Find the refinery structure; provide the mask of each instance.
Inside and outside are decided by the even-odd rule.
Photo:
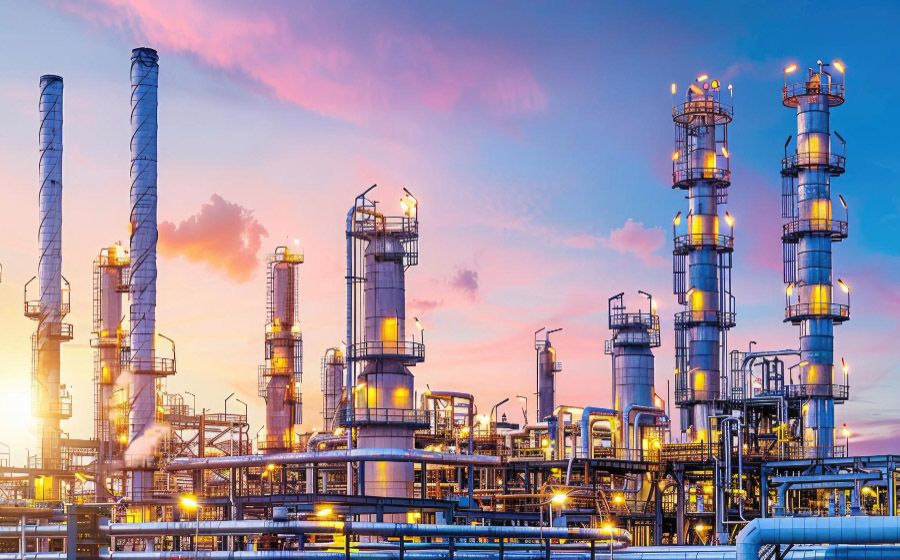
[[[535,386],[522,397],[525,425],[511,424],[466,392],[414,387],[414,366],[426,360],[423,325],[406,310],[406,275],[418,264],[420,201],[407,189],[398,192],[400,205],[375,203],[372,186],[347,203],[346,236],[346,286],[346,325],[333,333],[334,347],[305,349],[320,359],[322,418],[317,430],[303,431],[301,380],[304,358],[300,283],[304,255],[284,246],[274,248],[267,260],[264,359],[258,370],[258,396],[265,401],[264,433],[251,437],[245,403],[230,395],[221,413],[195,409],[196,394],[170,392],[165,381],[176,372],[175,344],[157,326],[157,204],[158,54],[138,47],[131,55],[131,205],[129,245],[100,243],[93,267],[94,434],[73,439],[62,429],[73,408],[60,367],[61,344],[73,338],[73,326],[65,322],[71,289],[62,272],[63,79],[40,77],[39,251],[37,276],[25,285],[25,314],[37,323],[32,339],[32,407],[38,439],[25,465],[0,465],[0,558],[396,558],[576,558],[681,559],[900,558],[900,535],[895,478],[900,456],[852,456],[835,436],[835,406],[849,399],[848,367],[833,351],[834,327],[849,320],[849,288],[832,270],[832,245],[848,236],[846,203],[833,213],[831,180],[844,172],[844,141],[831,127],[829,111],[845,102],[844,69],[839,61],[784,69],[783,105],[798,112],[781,161],[785,314],[771,319],[799,326],[799,337],[773,349],[728,349],[728,335],[739,317],[730,277],[735,246],[733,217],[725,210],[732,181],[727,140],[733,114],[732,87],[704,74],[683,87],[672,83],[674,138],[673,165],[673,289],[681,308],[674,316],[674,332],[663,332],[653,295],[639,290],[609,296],[607,353],[611,362],[611,403],[557,403],[556,382],[563,369],[552,340],[562,328],[535,331]],[[675,371],[656,371],[654,354],[664,336],[674,337]],[[674,403],[654,390],[671,381]]]

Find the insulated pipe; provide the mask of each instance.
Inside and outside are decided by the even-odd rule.
[[[736,560],[758,560],[760,549],[767,544],[815,544],[819,543],[865,545],[896,544],[900,543],[900,517],[835,517],[831,518],[759,518],[752,521],[739,532],[736,542]]]
[[[283,453],[267,455],[229,456],[196,458],[177,458],[167,465],[166,469],[170,471],[216,469],[264,466],[269,464],[286,465],[311,463],[320,464],[332,464],[377,461],[387,462],[426,463],[430,464],[453,465],[499,466],[501,461],[498,456],[470,455],[425,451],[414,449],[381,448],[383,449],[361,449],[328,451],[311,453]]]
[[[596,407],[587,407],[583,410],[580,422],[581,424],[582,450],[584,458],[591,458],[592,444],[592,435],[591,433],[592,425],[589,418],[593,415],[618,417],[618,412],[612,409]]]
[[[131,66],[131,180],[130,250],[131,258],[130,283],[132,298],[130,313],[132,382],[129,445],[144,435],[155,423],[156,407],[155,380],[155,330],[157,263],[157,122],[158,56],[155,50],[148,48],[137,48],[132,51]],[[153,486],[153,476],[151,470],[137,470],[132,472],[128,494],[133,499],[141,499]],[[131,457],[139,465],[145,457]]]
[[[62,468],[60,444],[61,433],[60,424],[61,413],[60,392],[60,352],[62,312],[62,241],[61,237],[62,219],[62,154],[63,82],[60,76],[46,75],[40,78],[40,170],[41,182],[39,194],[40,204],[40,218],[39,233],[40,249],[38,278],[40,294],[37,335],[37,362],[34,374],[34,396],[38,454],[42,467],[51,469]],[[59,495],[57,486],[53,484],[41,499],[56,500]]]
[[[630,416],[632,411],[639,411],[639,413],[635,420],[635,440],[637,439],[638,423],[641,415],[645,413],[657,416],[665,416],[665,411],[654,407],[650,407],[632,404],[625,409],[623,417],[623,429],[625,433],[625,445],[629,458],[631,458],[631,445],[630,432],[631,418]]]

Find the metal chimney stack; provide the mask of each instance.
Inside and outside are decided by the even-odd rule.
[[[265,347],[266,364],[259,367],[258,394],[266,401],[266,440],[257,444],[268,453],[290,452],[295,441],[296,426],[302,422],[302,399],[300,389],[302,374],[302,334],[300,328],[298,303],[299,265],[305,261],[302,253],[292,253],[287,247],[281,246],[268,258],[267,287],[267,317]]]
[[[72,338],[72,326],[61,322],[68,309],[68,300],[64,301],[62,285],[64,280],[61,274],[62,252],[62,147],[63,81],[59,76],[45,75],[40,78],[40,217],[39,234],[40,250],[38,280],[39,301],[28,301],[28,283],[26,287],[25,316],[38,320],[38,327],[33,339],[36,361],[33,367],[32,409],[37,421],[38,452],[35,467],[46,469],[66,469],[62,456],[60,420],[71,416],[71,402],[60,380],[60,343]],[[44,482],[39,499],[53,500],[59,498],[59,488],[51,482]]]
[[[322,360],[322,372],[321,387],[323,395],[323,426],[325,431],[332,432],[338,427],[338,413],[344,393],[344,376],[346,363],[343,352],[337,346],[327,350]]]
[[[849,287],[839,279],[840,286],[847,294],[847,304],[833,303],[832,244],[847,237],[846,203],[841,197],[845,220],[833,220],[830,179],[843,173],[845,168],[843,139],[834,132],[841,145],[840,154],[832,150],[830,123],[830,108],[844,103],[844,85],[843,66],[835,61],[839,79],[835,79],[828,70],[829,65],[818,61],[816,69],[809,68],[807,80],[788,84],[789,75],[797,69],[796,64],[786,68],[783,105],[797,109],[797,136],[794,154],[787,153],[790,137],[785,145],[785,157],[782,162],[783,192],[783,217],[790,219],[783,227],[784,259],[784,279],[787,284],[785,321],[800,326],[800,383],[787,386],[788,397],[808,399],[802,407],[804,448],[808,457],[831,457],[834,452],[834,404],[848,398],[846,371],[842,383],[834,383],[833,327],[849,319]]]
[[[709,418],[720,408],[727,350],[727,331],[735,325],[734,299],[731,293],[731,269],[733,245],[732,217],[725,212],[725,226],[720,225],[719,206],[727,202],[727,189],[730,184],[727,126],[732,120],[730,93],[722,92],[719,82],[702,75],[687,88],[685,101],[672,107],[676,133],[673,157],[673,188],[685,191],[689,202],[685,233],[679,233],[682,214],[680,210],[673,222],[674,248],[674,292],[685,309],[675,315],[676,347],[676,381],[675,398],[682,411],[681,428],[692,442],[707,442],[713,437]],[[673,84],[673,96],[677,87]],[[728,234],[720,233],[727,228]]]
[[[132,298],[130,310],[132,384],[129,439],[132,444],[155,423],[156,410],[155,378],[157,369],[155,360],[157,253],[157,125],[158,56],[155,50],[148,48],[137,48],[132,50],[131,67],[131,125],[132,129],[131,148],[131,187],[130,244],[131,264],[129,281]],[[131,499],[140,499],[148,495],[153,483],[153,470],[139,469],[132,472],[130,495]]]
[[[556,374],[562,371],[562,364],[556,358],[556,351],[550,340],[550,335],[563,329],[558,328],[546,332],[543,341],[538,338],[539,330],[535,337],[535,341],[537,376],[537,421],[539,422],[554,414],[555,406],[555,384]]]

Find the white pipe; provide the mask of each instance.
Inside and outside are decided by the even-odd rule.
[[[499,466],[501,457],[482,455],[466,455],[451,453],[433,452],[413,449],[374,448],[370,449],[338,450],[309,453],[282,453],[267,455],[230,456],[195,458],[177,458],[167,465],[165,469],[173,471],[232,468],[262,466],[270,464],[285,465],[303,464],[350,463],[361,461],[403,462],[454,465]]]
[[[592,436],[591,431],[592,425],[589,418],[593,415],[599,415],[618,416],[618,412],[612,409],[588,406],[584,409],[581,418],[581,432],[583,456],[587,459],[591,459]]]

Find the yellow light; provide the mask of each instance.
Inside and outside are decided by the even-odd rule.
[[[549,439],[545,438],[543,438],[541,442],[542,447],[548,447],[549,445]]]
[[[729,158],[729,153],[726,146],[723,145],[722,147],[722,151],[723,155],[725,158]]]
[[[420,321],[418,317],[414,317],[415,323],[417,328],[421,331],[425,330],[423,325]]]
[[[703,531],[707,528],[705,526],[701,524],[702,525],[697,525],[696,530],[699,531]]]
[[[718,89],[720,86],[718,80],[713,80],[711,83],[711,87],[715,89]]]
[[[615,495],[613,499],[613,502],[617,504],[621,504],[624,500],[624,498],[620,495]]]
[[[335,427],[334,434],[335,436],[339,436],[343,434],[344,430],[343,427],[337,427],[336,429]]]
[[[354,391],[359,391],[365,388],[366,387],[366,383],[364,382],[360,382],[362,383],[357,384],[355,388],[354,387]]]
[[[835,60],[833,63],[834,66],[839,72],[844,73],[845,69],[844,65],[839,61]]]
[[[566,500],[567,498],[567,494],[563,493],[557,493],[552,497],[551,501],[556,504],[563,504]]]
[[[703,488],[704,493],[709,494],[711,494],[712,493],[714,489],[712,485],[705,485]]]
[[[851,433],[849,429],[845,427],[842,430],[842,435],[846,438],[850,437]]]
[[[673,161],[677,161],[678,160],[680,156],[680,152],[679,151],[675,151],[672,155],[672,159]]]
[[[658,440],[654,440],[653,443],[653,448],[658,450],[659,449],[661,448],[661,445],[659,441]]]
[[[671,94],[674,95],[677,93],[677,85],[674,83],[672,83],[671,86]]]
[[[191,496],[182,496],[180,502],[183,507],[194,509],[200,507],[195,497]]]
[[[734,225],[734,220],[730,213],[726,211],[725,216],[725,220],[727,224],[731,227]]]
[[[843,280],[839,278],[838,283],[840,287],[845,293],[849,293],[850,292],[850,288],[849,287]]]
[[[682,212],[679,211],[673,220],[673,225],[679,225],[681,220]]]
[[[786,74],[791,73],[797,70],[797,66],[796,64],[792,64],[784,69],[784,73]]]
[[[614,528],[613,527],[611,524],[607,524],[603,526],[602,530],[607,533],[612,533]]]
[[[128,443],[128,435],[126,434],[121,434],[119,437],[119,442],[125,444],[123,443]]]
[[[271,472],[272,471],[276,468],[276,465],[271,463],[266,466],[267,470]]]
[[[786,294],[787,296],[791,296],[792,295],[794,283],[792,282],[788,284],[786,288]]]
[[[75,475],[76,479],[82,483],[83,483],[87,482],[88,478],[83,474],[79,472],[76,472]]]
[[[332,508],[326,507],[325,507],[318,510],[315,515],[318,517],[324,517],[330,515],[332,512]]]
[[[848,374],[849,370],[848,366],[847,366],[844,358],[842,356],[841,361],[842,369],[845,376]]]
[[[703,74],[699,76],[698,76],[696,80],[698,82],[703,82],[707,80],[708,79],[708,75],[707,74]]]

